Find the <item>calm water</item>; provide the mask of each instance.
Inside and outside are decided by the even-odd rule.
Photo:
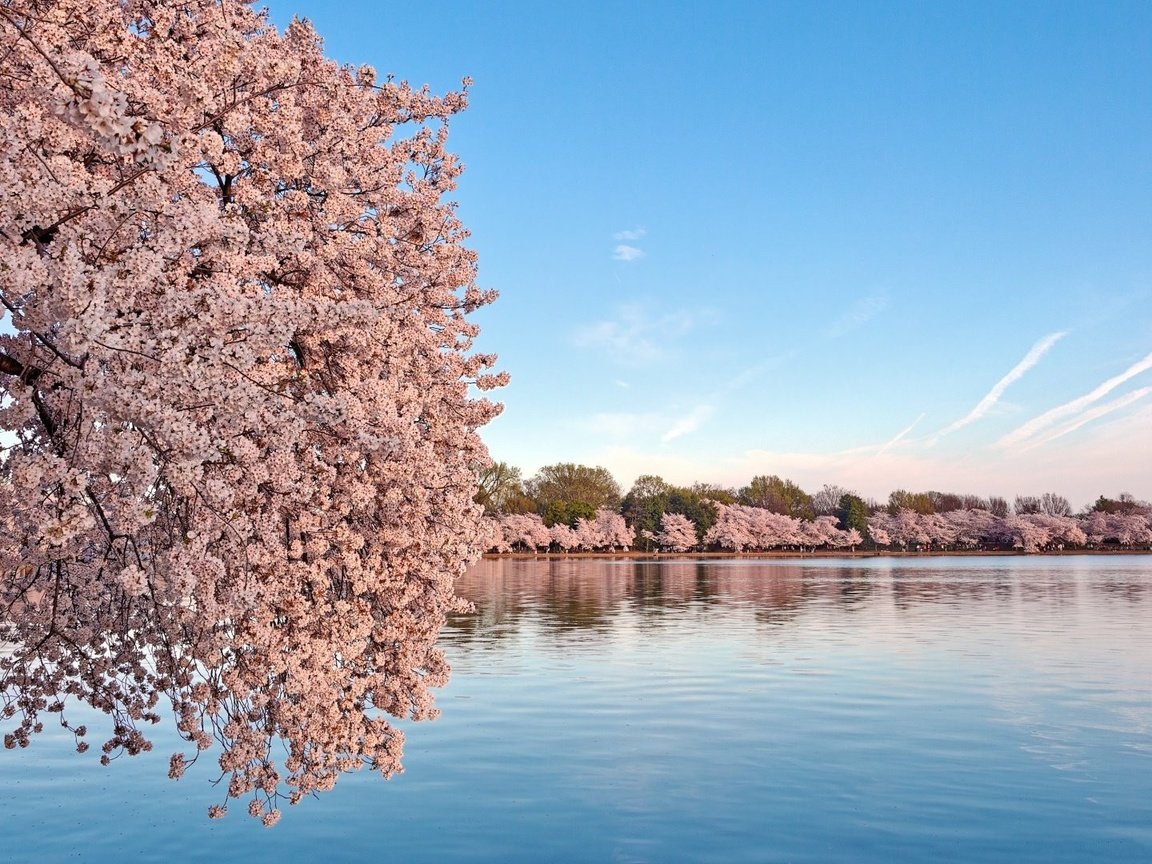
[[[102,768],[46,734],[25,752],[0,752],[0,861],[188,861],[809,862],[973,862],[1152,861],[1152,556],[765,562],[484,561],[460,587],[478,611],[454,620],[442,638],[456,672],[440,699],[442,718],[408,727],[407,773],[387,783],[361,774],[343,778],[335,791],[287,810],[280,826],[266,831],[237,808],[222,822],[207,822],[204,810],[217,799],[200,764],[177,784],[166,779],[167,743],[155,753]]]

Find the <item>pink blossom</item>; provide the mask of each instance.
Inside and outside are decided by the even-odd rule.
[[[654,538],[661,548],[668,549],[675,552],[684,552],[694,548],[697,544],[697,537],[695,524],[687,517],[681,514],[673,513],[663,513],[661,517],[661,531]]]
[[[297,20],[281,34],[250,3],[235,1],[10,0],[0,5],[4,60],[0,67],[0,243],[5,270],[0,292],[13,335],[0,335],[0,429],[17,443],[0,451],[0,637],[9,647],[0,657],[6,746],[26,746],[44,706],[80,699],[109,717],[100,761],[149,749],[145,733],[171,701],[180,734],[200,753],[216,747],[231,797],[259,793],[265,825],[279,817],[274,802],[331,788],[340,774],[365,764],[385,777],[400,771],[404,737],[387,719],[434,717],[432,694],[450,671],[435,642],[448,613],[461,607],[452,584],[487,545],[474,499],[476,470],[488,457],[477,432],[500,408],[477,393],[503,383],[492,355],[472,353],[472,312],[496,296],[475,286],[475,258],[450,198],[462,167],[446,148],[448,123],[467,104],[464,92],[437,96],[326,60],[311,26]],[[177,778],[197,757],[170,759],[169,773]]]

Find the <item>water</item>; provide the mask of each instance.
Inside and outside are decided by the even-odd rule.
[[[367,774],[344,777],[335,790],[286,811],[280,826],[266,831],[234,805],[225,821],[208,822],[204,810],[218,800],[199,764],[178,784],[165,778],[168,748],[103,769],[48,734],[26,751],[0,753],[0,861],[240,860],[588,862],[834,862],[838,861],[1141,862],[1152,860],[1152,556],[669,562],[589,560],[483,562],[459,586],[478,612],[454,619],[442,635],[455,675],[440,697],[441,719],[407,726],[406,774],[385,783]]]

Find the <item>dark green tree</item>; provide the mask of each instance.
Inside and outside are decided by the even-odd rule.
[[[696,528],[698,541],[702,541],[705,534],[716,523],[717,515],[713,502],[724,504],[736,504],[736,496],[732,491],[721,487],[701,483],[697,483],[690,487],[673,487],[668,496],[668,512],[681,514],[692,520]]]
[[[687,489],[698,498],[714,501],[727,505],[738,504],[738,498],[736,492],[729,488],[701,482],[697,482]]]
[[[839,521],[838,527],[842,530],[848,530],[854,528],[865,538],[869,537],[868,524],[869,508],[865,501],[854,493],[846,493],[840,497],[835,515]]]
[[[653,475],[641,475],[635,482],[621,503],[621,513],[635,532],[635,545],[639,548],[649,548],[642,532],[648,531],[656,535],[661,529],[661,521],[662,513],[669,512],[669,493],[673,488],[660,477]]]
[[[549,527],[561,523],[574,527],[578,519],[593,519],[598,508],[583,501],[552,501],[536,508],[545,523]]]
[[[1091,510],[1109,513],[1127,513],[1140,511],[1149,506],[1138,501],[1130,493],[1120,493],[1116,500],[1100,495]]]

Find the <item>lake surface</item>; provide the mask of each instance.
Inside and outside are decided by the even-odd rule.
[[[1043,557],[752,561],[505,560],[481,562],[459,586],[478,611],[454,619],[442,635],[455,675],[438,699],[444,715],[432,723],[407,724],[406,773],[390,781],[350,774],[333,791],[286,810],[280,826],[265,830],[234,804],[225,820],[208,822],[205,812],[218,799],[201,764],[176,784],[165,777],[172,744],[104,769],[49,731],[25,751],[0,752],[0,861],[89,861],[682,862],[1152,862],[1152,556]]]

